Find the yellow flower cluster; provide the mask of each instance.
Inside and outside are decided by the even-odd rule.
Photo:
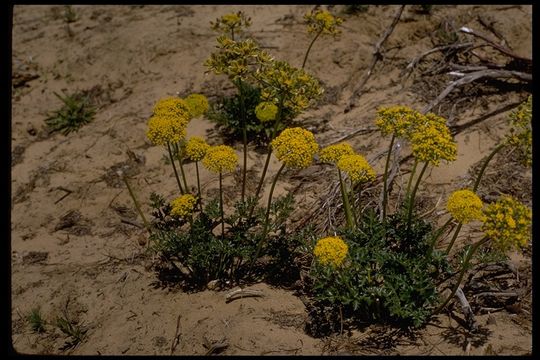
[[[346,173],[354,184],[358,183],[365,182],[375,179],[376,175],[374,170],[363,156],[358,154],[354,154],[352,155],[345,155],[341,157],[337,163],[338,168]]]
[[[185,120],[187,123],[191,117],[190,108],[186,101],[177,97],[167,97],[158,101],[155,105],[153,111],[154,115],[159,116],[167,116],[174,117]]]
[[[231,30],[239,29],[243,27],[248,28],[251,24],[251,19],[245,15],[241,10],[236,13],[232,13],[226,14],[218,18],[217,18],[215,22],[210,21],[211,28],[216,31],[224,33],[233,31]]]
[[[327,237],[319,240],[314,248],[314,255],[321,264],[326,265],[337,267],[341,265],[346,257],[348,252],[348,245],[339,237]]]
[[[523,163],[527,166],[532,166],[532,130],[531,126],[532,114],[532,96],[529,96],[526,102],[520,105],[517,110],[510,115],[511,123],[510,133],[506,140],[510,145],[515,146]]]
[[[192,94],[185,98],[185,102],[190,110],[191,117],[197,117],[204,114],[208,111],[209,105],[208,99],[204,95],[200,94]]]
[[[336,164],[343,156],[348,155],[353,155],[354,151],[349,143],[344,142],[337,144],[328,146],[322,149],[319,154],[320,160],[322,162]]]
[[[489,204],[484,211],[482,231],[491,239],[496,247],[503,251],[506,251],[514,248],[518,249],[526,246],[530,237],[532,214],[530,209],[516,200],[509,196],[504,196],[496,202]]]
[[[410,138],[412,146],[412,152],[416,159],[422,162],[428,162],[435,166],[439,166],[440,160],[453,161],[457,158],[457,146],[451,135],[446,123],[445,119],[431,113],[424,116],[421,123],[417,124],[414,128]]]
[[[176,216],[181,218],[185,218],[193,214],[197,201],[196,197],[190,194],[185,194],[175,199],[171,203],[171,215]]]
[[[391,107],[383,107],[378,110],[375,122],[377,126],[384,135],[393,134],[397,137],[403,137],[408,138],[410,135],[410,129],[416,124],[420,122],[423,116],[418,112],[406,106],[393,106]]]
[[[317,152],[319,147],[313,135],[310,131],[297,127],[283,130],[271,143],[272,148],[278,160],[291,168],[301,169],[309,167],[312,163],[313,157]]]
[[[202,162],[205,167],[210,171],[217,173],[229,172],[234,171],[238,163],[238,157],[234,149],[229,146],[223,145],[217,145],[209,148],[206,153],[204,157]]]
[[[146,134],[149,140],[155,145],[167,145],[167,143],[176,143],[185,138],[186,132],[187,120],[184,118],[162,115],[154,115],[149,120]]]
[[[238,79],[244,79],[258,68],[263,67],[267,64],[273,61],[272,57],[267,53],[259,49],[253,40],[247,39],[243,41],[237,42],[225,36],[221,36],[217,38],[218,44],[218,51],[211,54],[210,58],[205,61],[204,65],[216,74],[225,74],[234,81]]]
[[[447,203],[447,209],[453,217],[461,223],[467,223],[473,220],[482,218],[482,210],[483,204],[480,198],[471,190],[464,189],[462,190],[454,191],[450,196]]]
[[[257,74],[257,77],[263,85],[261,93],[261,98],[265,101],[272,102],[278,104],[282,98],[284,107],[288,108],[294,116],[307,108],[312,104],[322,95],[323,91],[317,80],[302,69],[296,68],[283,61],[273,61],[267,66],[263,67],[261,72]]]
[[[190,160],[195,161],[199,161],[204,158],[207,152],[210,147],[202,137],[192,136],[187,142],[185,146],[185,151],[186,155]]]
[[[275,120],[278,112],[278,108],[274,103],[270,102],[261,102],[256,106],[255,111],[256,117],[262,122],[267,122]]]
[[[304,18],[308,26],[308,33],[318,33],[320,32],[328,34],[336,35],[342,32],[336,27],[343,23],[343,19],[332,15],[332,14],[327,11],[318,9],[318,10],[305,14]]]

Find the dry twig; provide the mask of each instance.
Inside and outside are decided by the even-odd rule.
[[[264,295],[260,290],[246,289],[241,288],[232,291],[227,294],[226,293],[225,299],[227,303],[232,301],[238,298],[251,297],[263,297]]]
[[[348,113],[355,105],[357,100],[362,94],[362,90],[372,74],[374,68],[378,61],[383,58],[381,50],[383,43],[386,41],[393,31],[398,22],[405,7],[405,5],[401,5],[396,13],[392,22],[390,26],[388,27],[374,47],[372,60],[369,68],[364,78],[359,85],[355,87],[351,96],[350,95],[349,103],[343,112]],[[350,83],[354,77],[351,77]]]

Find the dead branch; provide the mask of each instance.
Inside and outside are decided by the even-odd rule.
[[[218,353],[224,350],[229,347],[229,344],[226,338],[223,338],[217,341],[213,341],[211,342],[205,337],[207,336],[203,336],[203,346],[207,349],[206,356],[216,353]]]
[[[469,34],[482,39],[488,43],[491,46],[502,53],[513,58],[521,60],[526,62],[532,65],[532,59],[527,58],[516,54],[506,47],[500,45],[485,35],[478,33],[467,27],[462,27],[458,30],[464,33]]]
[[[234,300],[239,298],[250,297],[263,297],[264,295],[261,291],[257,290],[249,289],[244,289],[240,288],[232,291],[225,295],[226,304]]]
[[[458,73],[453,73],[456,75],[463,76],[457,80],[452,82],[440,93],[438,97],[425,107],[422,111],[422,113],[428,113],[431,109],[437,105],[457,87],[467,84],[482,78],[516,78],[522,81],[531,82],[532,80],[532,75],[526,73],[514,71],[504,70],[481,70],[466,74]]]
[[[441,51],[449,50],[454,49],[456,50],[464,48],[470,47],[474,44],[471,42],[467,42],[465,43],[461,43],[441,46],[433,48],[421,54],[413,59],[402,72],[400,75],[402,77],[408,72],[410,73],[419,62],[425,57],[434,53]]]
[[[359,135],[363,135],[372,132],[376,131],[378,129],[375,127],[362,127],[364,128],[359,128],[341,137],[331,141],[331,142],[326,145],[326,146],[336,144],[342,141],[347,140],[355,136]]]
[[[466,322],[468,329],[475,331],[477,329],[477,325],[474,316],[474,314],[471,308],[469,303],[466,298],[463,292],[461,287],[458,287],[457,292],[456,290],[455,296],[459,299],[463,313],[464,313]]]
[[[351,96],[350,95],[349,103],[343,112],[348,113],[355,105],[357,100],[362,94],[362,90],[372,74],[374,68],[378,61],[384,57],[381,52],[382,44],[386,41],[393,31],[398,22],[405,7],[405,5],[401,5],[396,14],[390,26],[386,30],[378,41],[374,47],[372,60],[368,70],[363,80],[354,89]],[[353,78],[352,76],[349,84]]]
[[[495,35],[498,39],[502,41],[502,44],[506,46],[512,51],[511,47],[508,42],[504,37],[504,36],[497,31],[494,27],[494,23],[492,22],[488,22],[485,18],[478,14],[477,18],[480,24],[485,28]]]
[[[177,322],[176,330],[173,339],[171,346],[170,354],[171,356],[174,352],[180,341],[181,334],[180,333],[180,325],[181,315],[178,315]]]

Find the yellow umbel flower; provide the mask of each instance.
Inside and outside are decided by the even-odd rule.
[[[510,196],[504,196],[496,202],[489,204],[484,211],[482,230],[493,242],[496,247],[503,251],[509,250],[513,248],[519,249],[525,247],[530,237],[532,214],[530,209]]]
[[[354,184],[358,183],[365,182],[375,179],[376,175],[374,170],[363,156],[358,154],[351,155],[343,155],[337,163],[338,168],[346,173]]]
[[[483,204],[480,198],[471,190],[464,189],[462,190],[454,191],[450,196],[447,203],[447,209],[453,217],[461,223],[467,223],[473,220],[482,218],[482,211]]]
[[[210,147],[202,137],[194,136],[187,141],[185,148],[185,153],[188,158],[193,161],[199,161],[205,157],[207,151]]]
[[[506,140],[510,145],[516,148],[522,162],[527,166],[532,166],[532,129],[531,125],[532,117],[532,96],[529,96],[526,102],[520,105],[517,110],[516,110],[510,114],[511,126],[509,134]]]
[[[236,153],[232,147],[224,145],[217,145],[209,148],[206,153],[204,157],[202,162],[205,167],[210,171],[217,173],[229,172],[234,171],[238,163],[238,157]]]
[[[272,148],[277,158],[288,167],[292,168],[301,169],[309,167],[313,161],[313,157],[318,150],[318,145],[313,134],[309,131],[299,127],[284,129],[271,143]]]
[[[218,46],[218,51],[210,55],[210,58],[205,61],[204,65],[216,74],[224,74],[234,81],[247,78],[252,73],[272,62],[273,58],[269,54],[264,51],[260,50],[256,43],[251,39],[237,42],[225,36],[221,36],[217,38]]]
[[[209,103],[207,98],[201,94],[192,94],[185,98],[185,101],[189,109],[191,117],[197,117],[204,114],[208,111],[209,107]]]
[[[240,29],[243,27],[248,28],[251,24],[251,19],[244,14],[241,10],[236,13],[232,13],[226,14],[218,18],[217,18],[215,22],[210,22],[212,29],[219,32],[228,33],[233,30]]]
[[[278,108],[274,103],[270,102],[261,102],[256,106],[255,110],[255,114],[258,119],[262,122],[267,122],[275,120],[278,112]]]
[[[410,138],[412,145],[412,152],[416,159],[422,162],[428,162],[436,167],[440,164],[440,160],[453,161],[457,159],[457,146],[451,135],[450,131],[446,125],[444,118],[432,114],[428,114],[423,118],[421,123],[417,124],[414,128]]]
[[[410,135],[410,131],[422,118],[422,114],[406,106],[393,106],[391,107],[382,107],[378,109],[375,122],[377,126],[384,135],[393,134],[397,137],[403,137],[408,138]]]
[[[197,201],[196,197],[190,194],[185,194],[175,199],[171,203],[171,215],[176,216],[180,218],[185,218],[193,214]]]
[[[266,66],[256,75],[258,80],[263,84],[261,95],[261,100],[277,103],[282,99],[284,107],[290,110],[292,115],[296,115],[310,106],[322,95],[323,90],[317,80],[302,69],[296,68],[284,61],[273,61]]]
[[[347,255],[348,251],[348,245],[339,237],[327,237],[319,240],[314,248],[314,255],[321,264],[336,267],[340,266],[343,262]]]
[[[353,155],[354,151],[349,143],[344,142],[339,144],[331,145],[327,146],[320,151],[319,156],[321,162],[336,164],[343,156],[348,155]]]
[[[184,121],[188,122],[191,117],[190,109],[188,105],[185,100],[175,97],[168,97],[160,100],[155,104],[153,111],[154,115],[161,116],[167,116],[179,118],[184,120]]]
[[[149,140],[155,145],[167,145],[167,143],[176,143],[185,138],[186,134],[186,126],[187,124],[185,119],[171,116],[161,115],[154,115],[149,120],[146,134]]]
[[[336,35],[342,32],[336,27],[343,23],[343,19],[333,15],[327,11],[318,9],[304,15],[304,19],[308,26],[308,33],[317,33],[322,31],[322,33]]]

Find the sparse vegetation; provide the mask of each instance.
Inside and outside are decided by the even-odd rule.
[[[61,95],[57,93],[53,94],[61,100],[63,104],[60,109],[52,112],[45,121],[52,133],[53,132],[60,131],[65,135],[78,130],[82,126],[91,122],[96,112],[95,108],[91,105],[89,97],[82,92],[76,92],[70,95],[66,94]]]
[[[32,331],[39,333],[41,333],[45,331],[45,329],[46,321],[43,319],[40,308],[33,308],[27,318],[28,321],[31,327]]]

